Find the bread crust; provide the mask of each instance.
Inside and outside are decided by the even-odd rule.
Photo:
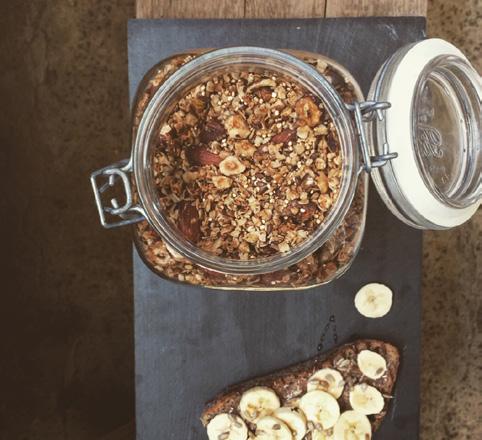
[[[256,386],[265,386],[274,390],[284,405],[290,401],[299,397],[306,393],[308,379],[318,370],[324,368],[333,368],[338,370],[344,377],[346,384],[343,394],[338,400],[342,411],[350,409],[349,398],[350,388],[356,384],[362,382],[374,386],[381,392],[385,399],[385,405],[383,411],[377,415],[368,416],[371,423],[373,431],[377,430],[387,412],[396,380],[400,361],[399,350],[393,345],[383,341],[371,339],[361,339],[338,347],[325,354],[321,354],[307,360],[268,374],[241,382],[226,389],[205,405],[201,418],[202,423],[205,427],[213,417],[221,413],[237,413],[240,400],[244,391]],[[387,363],[387,372],[380,378],[376,380],[365,377],[358,368],[356,359],[359,352],[366,349],[374,351],[383,356]]]

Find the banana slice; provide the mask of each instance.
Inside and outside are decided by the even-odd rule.
[[[352,409],[360,413],[366,415],[378,414],[383,410],[385,403],[383,396],[377,389],[372,386],[365,384],[360,384],[354,386],[350,393],[349,399]]]
[[[239,406],[241,416],[247,421],[255,423],[260,418],[271,414],[280,407],[280,400],[274,391],[266,387],[255,387],[244,392],[241,398]]]
[[[244,421],[238,415],[222,413],[217,415],[211,420],[207,426],[207,432],[209,440],[246,440],[248,437],[248,430]]]
[[[294,438],[289,427],[284,422],[279,419],[275,417],[269,416],[265,416],[258,420],[256,428],[256,433],[255,440],[293,440]]]
[[[309,379],[307,385],[307,390],[308,392],[316,390],[324,391],[332,395],[336,400],[342,395],[344,388],[345,382],[342,375],[336,370],[329,368],[324,368],[314,373]]]
[[[334,440],[333,432],[333,428],[330,428],[332,429],[322,431],[316,430],[312,431],[311,434],[311,440]]]
[[[357,357],[357,363],[360,370],[366,377],[376,380],[383,376],[387,370],[387,366],[386,361],[383,356],[375,352],[368,350],[361,350]]]
[[[315,424],[315,426],[320,425],[323,430],[329,429],[334,426],[340,414],[340,409],[337,400],[331,395],[324,391],[317,390],[311,391],[304,395],[300,400],[300,408],[304,413],[307,419]]]
[[[294,440],[302,440],[306,434],[306,426],[307,422],[305,417],[301,410],[291,407],[282,407],[274,411],[273,416],[279,419],[285,423],[290,429],[292,432]]]
[[[372,434],[371,425],[366,415],[364,415],[355,411],[346,411],[339,418],[334,428],[334,440],[370,440]]]
[[[370,318],[378,318],[384,316],[390,311],[392,304],[392,299],[393,295],[391,289],[383,284],[373,283],[364,286],[358,291],[355,297],[355,306],[361,315]]]

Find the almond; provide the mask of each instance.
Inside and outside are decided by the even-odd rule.
[[[321,112],[317,105],[311,97],[303,97],[296,102],[295,109],[298,118],[303,125],[307,125],[311,127],[315,127],[320,121],[321,116]]]
[[[221,162],[221,158],[216,154],[210,151],[206,147],[200,146],[196,146],[189,148],[186,152],[186,157],[190,164],[196,166],[217,165]]]
[[[240,115],[233,115],[228,117],[225,123],[225,128],[230,138],[246,138],[250,135],[250,130],[248,125],[245,119]]]
[[[286,144],[291,141],[295,141],[297,136],[296,134],[296,130],[292,129],[285,129],[271,138],[271,142],[275,143],[276,144],[281,143]]]
[[[240,162],[238,158],[234,156],[229,156],[219,163],[219,167],[222,174],[226,176],[236,175],[240,174],[245,171],[246,167],[242,162]]]
[[[195,243],[199,240],[201,232],[200,227],[201,224],[198,211],[191,203],[185,201],[179,202],[179,212],[178,227],[183,236],[188,240]]]
[[[213,141],[216,141],[222,138],[226,135],[226,131],[223,125],[219,122],[215,120],[209,120],[205,125],[201,131],[199,137],[201,143],[207,144]]]

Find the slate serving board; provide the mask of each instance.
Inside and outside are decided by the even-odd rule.
[[[225,387],[236,382],[284,367],[359,337],[380,338],[395,343],[402,351],[402,363],[394,398],[389,413],[374,439],[407,440],[418,439],[419,413],[421,233],[402,224],[387,210],[371,186],[366,232],[360,253],[348,273],[331,284],[306,291],[269,293],[225,292],[178,285],[161,279],[148,270],[134,250],[134,278],[137,440],[197,440],[207,438],[199,419],[204,403]],[[158,61],[172,54],[190,48],[254,45],[276,48],[302,49],[325,54],[342,63],[353,73],[365,94],[379,66],[398,48],[425,37],[425,18],[394,18],[279,20],[133,20],[129,22],[129,77],[131,97],[145,72]],[[392,287],[395,293],[392,311],[384,318],[372,320],[359,316],[353,305],[354,294],[363,284],[375,281],[382,282]]]

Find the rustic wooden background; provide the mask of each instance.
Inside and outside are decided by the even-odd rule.
[[[359,16],[425,16],[427,11],[427,0],[339,0],[206,0],[136,0],[136,14],[138,18],[297,18]]]

